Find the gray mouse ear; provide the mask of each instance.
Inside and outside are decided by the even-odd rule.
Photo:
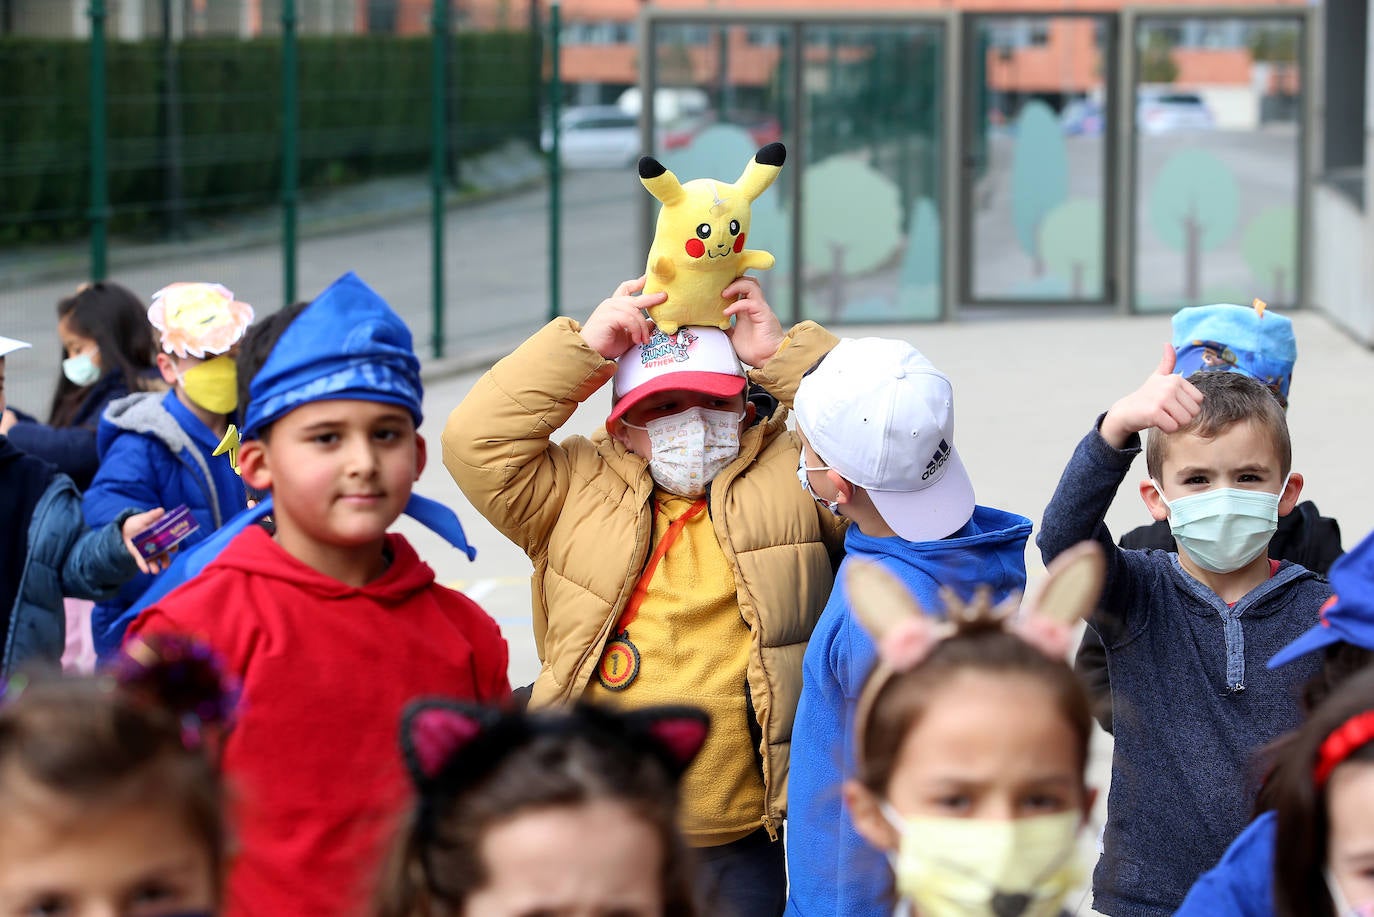
[[[884,637],[899,625],[916,617],[925,617],[922,607],[900,579],[876,562],[850,561],[845,564],[844,583],[851,608],[862,625],[876,643],[881,643]]]
[[[1098,603],[1105,580],[1105,557],[1101,546],[1094,541],[1083,541],[1059,555],[1047,568],[1047,576],[1033,596],[1026,600],[1022,608],[1022,616],[1033,615],[1051,620],[1070,627],[1089,615]]]

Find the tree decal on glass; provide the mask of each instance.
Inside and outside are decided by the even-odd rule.
[[[1220,246],[1234,234],[1238,216],[1238,189],[1236,180],[1230,169],[1213,154],[1198,149],[1188,149],[1174,154],[1164,163],[1155,179],[1149,198],[1150,223],[1156,235],[1168,247],[1183,254],[1183,302],[1197,303],[1201,286],[1202,255]]]

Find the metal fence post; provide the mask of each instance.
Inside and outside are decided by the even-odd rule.
[[[551,144],[549,154],[549,311],[548,316],[550,320],[559,317],[560,311],[561,187],[559,108],[561,92],[560,63],[561,42],[560,31],[560,0],[550,0],[550,52],[551,56],[549,106]]]
[[[449,38],[449,0],[434,0],[432,20],[431,115],[431,165],[430,174],[431,196],[432,278],[432,327],[431,346],[433,358],[443,357],[445,340],[444,321],[445,280],[444,275],[444,235],[448,117],[447,45]]]
[[[107,276],[107,233],[110,210],[108,194],[106,137],[107,131],[106,109],[107,97],[105,42],[106,7],[104,0],[90,0],[88,11],[90,22],[89,78],[90,100],[89,132],[90,146],[90,213],[91,237],[90,248],[92,281],[101,281]]]
[[[295,0],[282,0],[282,181],[281,196],[283,208],[283,263],[284,305],[296,301],[297,213],[299,173],[299,117],[298,74],[296,34],[297,20]]]

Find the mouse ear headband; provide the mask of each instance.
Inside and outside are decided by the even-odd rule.
[[[697,708],[674,706],[652,707],[619,714],[583,705],[565,713],[530,714],[523,712],[503,712],[475,704],[440,698],[424,698],[411,703],[403,714],[401,728],[402,751],[408,772],[422,798],[455,792],[473,784],[495,770],[507,756],[543,736],[581,736],[595,742],[621,744],[629,751],[653,755],[673,779],[678,781],[704,744],[709,728],[709,717]]]
[[[1105,577],[1105,560],[1101,547],[1092,541],[1080,543],[1057,557],[1047,568],[1047,574],[1035,592],[1023,601],[1016,592],[994,606],[989,586],[981,586],[967,603],[946,586],[940,590],[943,609],[926,609],[896,576],[875,562],[850,562],[845,565],[844,585],[856,617],[875,642],[879,659],[863,688],[856,712],[856,723],[862,735],[878,693],[893,677],[919,666],[940,642],[962,631],[985,627],[1000,629],[1016,635],[1053,659],[1064,660],[1072,645],[1073,628],[1095,608]]]

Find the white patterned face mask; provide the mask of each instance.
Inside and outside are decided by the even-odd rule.
[[[739,429],[744,413],[711,410],[694,407],[677,414],[653,420],[642,426],[625,422],[626,426],[645,430],[649,436],[651,451],[649,470],[656,483],[670,492],[684,496],[700,496],[718,472],[739,455]]]

